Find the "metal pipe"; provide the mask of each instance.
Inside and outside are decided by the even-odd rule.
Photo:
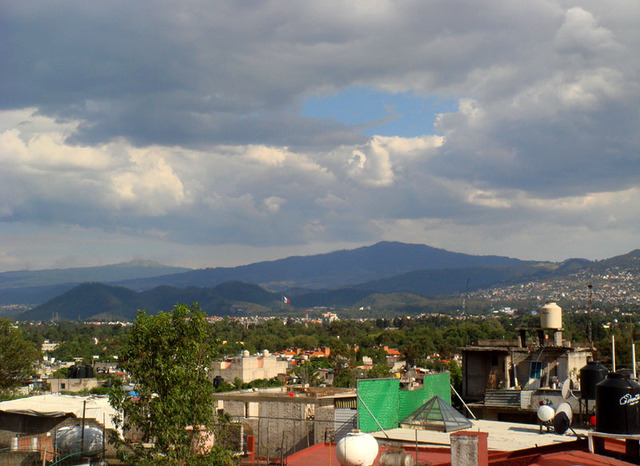
[[[450,386],[453,391],[457,396],[469,413],[470,413],[474,420],[478,420],[477,419],[474,414],[467,405],[455,389],[451,383]]]
[[[613,372],[616,372],[616,364],[615,345],[615,335],[612,335],[612,366]]]
[[[84,446],[85,428],[86,408],[86,406],[87,400],[84,400],[83,403],[82,425],[81,428],[82,429],[81,434],[81,447],[80,449],[82,453],[84,450]]]

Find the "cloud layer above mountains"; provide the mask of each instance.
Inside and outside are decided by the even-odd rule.
[[[198,268],[351,247],[384,239],[424,243],[456,251],[544,259],[609,257],[638,247],[640,220],[640,8],[635,2],[558,1],[518,2],[502,0],[431,2],[407,0],[384,1],[262,2],[203,1],[171,2],[154,0],[133,2],[6,2],[0,13],[3,64],[0,71],[0,232],[4,239],[0,270],[112,263],[138,256]],[[412,129],[412,136],[376,133],[377,121],[355,121],[356,108],[339,107],[340,97],[364,89],[385,103],[383,113]],[[410,96],[417,106],[436,101],[452,109],[423,120],[399,113],[393,99]],[[305,103],[328,98],[338,106],[334,119],[305,110]]]

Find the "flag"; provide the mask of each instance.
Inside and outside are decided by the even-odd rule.
[[[283,296],[283,300],[284,304],[291,304],[291,303],[290,299],[285,296]]]

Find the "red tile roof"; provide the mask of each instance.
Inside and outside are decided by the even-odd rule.
[[[338,466],[339,464],[335,452],[336,444],[319,443],[289,456],[286,460],[287,466],[326,466],[330,464]],[[428,448],[420,447],[417,452],[418,458],[417,464],[426,464],[448,462],[450,461],[450,453],[448,448]],[[378,455],[372,466],[379,466],[380,457],[389,447],[380,447]],[[415,447],[405,447],[405,451],[413,455],[415,460],[416,451]]]

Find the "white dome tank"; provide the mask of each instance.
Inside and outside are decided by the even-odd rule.
[[[555,414],[555,410],[553,406],[551,405],[542,405],[538,408],[537,413],[537,415],[538,419],[544,423],[544,422],[548,422],[552,420],[554,418]]]
[[[544,329],[562,329],[562,309],[555,302],[551,302],[542,307],[540,314],[541,326]]]
[[[378,444],[375,438],[371,434],[354,431],[347,434],[347,436],[341,439],[336,446],[336,455],[339,462],[342,466],[369,466],[373,464],[378,454]]]

